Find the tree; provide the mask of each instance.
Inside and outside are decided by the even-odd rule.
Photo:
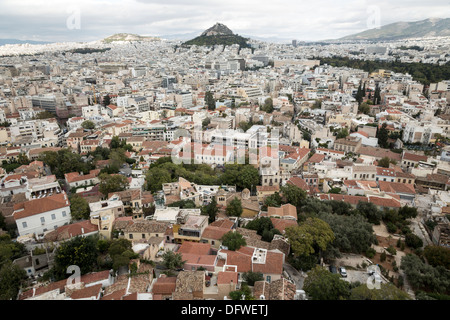
[[[385,123],[384,122],[377,132],[377,134],[376,136],[378,139],[379,146],[382,148],[388,148],[389,144],[388,143],[389,133],[387,129],[387,124]]]
[[[209,91],[208,90],[205,94],[205,105],[207,106],[208,110],[215,110],[216,106],[215,107],[216,102],[214,98],[212,93]]]
[[[61,280],[67,278],[67,268],[72,265],[76,265],[80,268],[81,274],[85,274],[94,270],[97,259],[97,248],[96,243],[92,237],[83,237],[79,236],[62,243],[61,244],[56,251],[54,259],[54,273],[53,273],[57,280]]]
[[[347,137],[349,134],[349,132],[347,128],[341,128],[338,132],[336,138],[337,139],[341,139]]]
[[[407,233],[405,237],[405,242],[407,246],[414,249],[421,248],[423,245],[423,240],[419,237],[416,235],[412,233]]]
[[[109,95],[105,95],[103,98],[103,105],[106,106],[110,105],[111,104],[111,100]]]
[[[279,193],[277,192],[275,192],[275,193],[265,198],[264,202],[264,206],[267,208],[268,207],[280,207],[282,203],[282,199]]]
[[[441,266],[434,267],[423,262],[417,255],[408,254],[401,258],[401,264],[400,268],[404,271],[409,283],[414,289],[429,292],[433,292],[445,294],[450,294],[450,271]]]
[[[390,283],[381,283],[380,289],[371,289],[365,284],[363,284],[352,289],[351,288],[350,300],[411,300],[408,294],[402,290],[399,289]]]
[[[17,298],[20,288],[22,284],[26,278],[26,273],[24,269],[14,264],[10,260],[8,262],[2,265],[0,269],[0,300],[14,300]]]
[[[242,276],[243,276],[243,280],[250,286],[254,286],[255,282],[258,281],[263,281],[264,279],[264,277],[262,273],[261,272],[257,272],[247,271],[249,272],[244,272]]]
[[[315,300],[341,300],[346,299],[350,296],[350,292],[349,283],[342,280],[338,274],[333,274],[327,270],[319,266],[317,266],[306,274],[308,275],[304,281],[303,288],[310,299]]]
[[[228,216],[239,217],[240,217],[243,211],[241,200],[239,198],[235,197],[234,199],[230,201],[226,208],[226,213]]]
[[[424,248],[424,255],[429,264],[433,266],[434,267],[441,266],[447,269],[450,269],[450,248],[441,246],[431,245],[429,245]]]
[[[335,238],[333,231],[325,221],[317,218],[307,218],[305,222],[297,226],[290,226],[285,229],[285,233],[291,246],[291,249],[296,256],[303,255],[307,256],[327,249],[328,244],[332,242]]]
[[[255,300],[255,298],[253,297],[251,289],[249,288],[247,284],[245,284],[245,283],[241,285],[241,289],[239,290],[233,291],[229,293],[231,299],[234,300],[242,300],[242,297],[244,297],[244,300]]]
[[[171,182],[171,177],[169,173],[165,170],[161,168],[155,167],[157,168],[150,168],[146,174],[147,190],[151,191],[153,193],[158,192],[156,191],[162,190],[162,185],[165,183]]]
[[[381,220],[383,216],[383,212],[376,207],[373,203],[369,202],[362,202],[360,201],[357,205],[357,211],[368,220],[368,222],[372,223],[373,224],[379,225]]]
[[[121,175],[112,175],[105,173],[103,173],[99,175],[99,190],[103,195],[107,196],[109,193],[121,191],[125,190],[129,185],[127,178]]]
[[[183,267],[186,261],[182,261],[182,254],[180,253],[175,253],[172,251],[167,251],[162,255],[164,265],[167,269],[172,270],[178,269]]]
[[[89,219],[90,215],[90,210],[89,203],[82,197],[76,194],[70,196],[69,201],[70,199],[70,208],[72,219],[73,220],[78,220]]]
[[[373,232],[372,226],[365,218],[360,215],[340,215],[323,212],[318,215],[318,217],[328,223],[333,232],[335,237],[334,241],[329,245],[334,248],[335,248],[340,252],[361,254],[366,252],[371,246],[375,242],[376,238]]]
[[[417,215],[417,208],[413,207],[408,207],[410,206],[405,205],[398,210],[398,213],[402,219],[415,218]]]
[[[258,235],[262,235],[265,230],[271,230],[275,227],[274,226],[270,218],[266,217],[259,217],[257,218],[252,220],[245,225],[245,229],[256,230]]]
[[[0,267],[2,266],[6,263],[10,261],[12,261],[25,255],[26,253],[26,249],[24,245],[20,243],[12,241],[10,235],[8,234],[2,234],[4,235],[0,235]]]
[[[386,157],[381,158],[383,159],[378,160],[378,166],[382,167],[389,168],[390,164],[390,158]]]
[[[201,208],[201,211],[203,215],[207,215],[209,217],[208,222],[209,220],[209,223],[215,222],[218,211],[217,202],[214,196],[213,199],[211,201],[208,205]]]
[[[362,102],[358,108],[358,111],[361,113],[368,115],[370,112],[370,107],[368,103],[364,102],[363,103]]]
[[[140,256],[132,251],[132,244],[129,240],[125,239],[115,239],[111,241],[108,249],[108,253],[111,258],[113,263],[112,266],[114,271],[117,271],[120,267],[129,265],[131,259],[137,258]]]
[[[305,191],[294,185],[290,184],[286,184],[285,186],[281,187],[281,192],[283,196],[284,200],[285,203],[289,203],[297,207],[300,207],[303,203],[304,201],[307,197],[306,191]]]
[[[96,126],[94,122],[89,120],[85,120],[85,121],[81,123],[81,127],[84,129],[88,129],[91,130],[95,128]]]
[[[222,236],[221,241],[222,241],[222,245],[227,247],[230,250],[235,251],[240,249],[241,247],[246,246],[246,241],[240,233],[231,231]]]
[[[264,104],[260,109],[265,112],[268,113],[272,113],[274,109],[273,105],[273,101],[272,98],[267,98],[264,103]]]

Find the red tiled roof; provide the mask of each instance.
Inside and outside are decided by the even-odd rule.
[[[32,200],[14,205],[14,213],[13,213],[15,220],[16,220],[42,213],[67,207],[69,207],[70,203],[66,194],[65,193],[61,193],[39,199]]]

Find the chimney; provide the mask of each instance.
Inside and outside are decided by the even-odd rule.
[[[81,233],[84,234],[85,232],[83,226],[81,229]]]

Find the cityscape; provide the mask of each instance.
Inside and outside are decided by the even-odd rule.
[[[133,27],[95,32],[85,8],[69,6],[53,35],[44,32],[47,22],[30,22],[27,33],[0,29],[0,300],[91,300],[206,301],[290,301],[305,305],[311,300],[449,300],[450,296],[450,19],[439,3],[406,22],[381,7],[361,5],[363,16],[352,22],[342,15],[342,23],[353,25],[327,33],[296,33],[288,20],[282,29],[277,22],[270,31],[264,23],[218,14],[208,17],[202,25],[185,11],[186,24],[170,21],[154,22],[154,32]],[[254,310],[227,305],[227,310],[185,303],[179,314],[215,316],[219,313],[273,315],[269,305],[253,305]],[[181,10],[185,5],[171,3],[163,7],[169,18],[172,6]],[[160,2],[132,1],[139,8]],[[217,10],[226,10],[228,5],[221,4]],[[338,19],[329,20],[334,29]]]

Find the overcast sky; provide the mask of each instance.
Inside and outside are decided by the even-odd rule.
[[[164,35],[190,33],[195,32],[200,33],[218,22],[224,23],[236,34],[264,37],[274,37],[303,40],[317,40],[334,39],[382,25],[400,21],[414,21],[429,18],[450,18],[450,0],[406,0],[400,1],[378,0],[364,0],[360,1],[348,0],[338,2],[333,0],[261,0],[257,1],[239,0],[224,1],[220,0],[69,0],[0,0],[0,38],[14,38],[24,40],[65,41],[89,41],[98,40],[119,32],[146,35]]]

